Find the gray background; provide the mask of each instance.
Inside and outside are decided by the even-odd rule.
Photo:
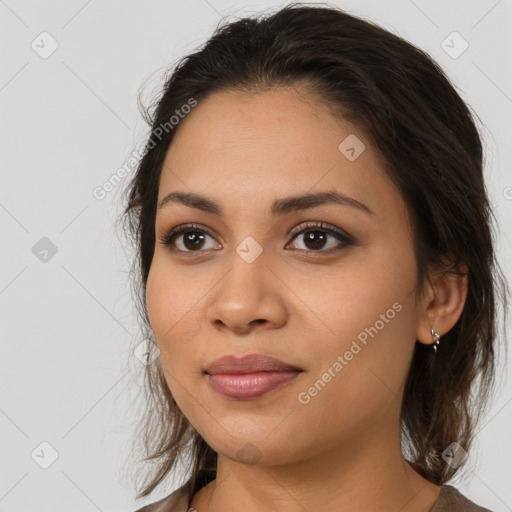
[[[186,3],[158,1],[83,0],[38,2],[0,1],[1,66],[0,71],[0,132],[1,164],[0,211],[1,241],[0,292],[1,349],[0,374],[0,511],[129,511],[167,495],[178,483],[170,479],[151,498],[135,502],[133,479],[132,442],[143,366],[132,353],[139,333],[127,279],[131,255],[113,225],[120,212],[120,192],[127,179],[100,200],[92,194],[124,165],[133,171],[127,163],[132,151],[142,143],[146,129],[138,113],[136,97],[144,83],[147,98],[161,81],[164,69],[205,41],[220,20],[284,4],[275,2],[229,2],[222,0],[192,0]],[[510,142],[512,105],[511,48],[512,1],[508,0],[411,1],[347,0],[336,3],[350,12],[376,22],[429,52],[440,64],[482,120],[487,157],[486,180],[500,228],[499,257],[508,276],[511,270],[512,175]],[[512,510],[511,461],[512,386],[504,379],[479,433],[465,478],[451,482],[470,498],[494,511]],[[464,42],[450,35],[456,30],[470,46],[460,55]],[[46,470],[40,466],[52,462],[53,449],[59,455]],[[59,47],[50,55],[45,55],[57,41]],[[502,366],[509,365],[501,355]]]

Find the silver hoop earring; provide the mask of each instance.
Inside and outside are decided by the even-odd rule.
[[[433,340],[433,349],[436,354],[437,352],[437,348],[440,343],[440,337],[441,335],[431,328],[431,333]]]

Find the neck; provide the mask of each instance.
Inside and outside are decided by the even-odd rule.
[[[440,487],[428,481],[415,472],[402,456],[399,429],[393,422],[392,428],[385,428],[385,420],[367,430],[364,435],[350,438],[346,443],[332,446],[310,457],[305,457],[285,465],[246,465],[218,454],[217,478],[198,492],[193,498],[190,506],[198,512],[229,512],[233,511],[256,512],[275,509],[288,512],[303,512],[307,510],[336,510],[340,512],[368,511],[391,512],[429,512],[439,495]]]

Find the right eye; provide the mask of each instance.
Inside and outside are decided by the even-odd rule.
[[[201,249],[204,249],[205,241],[208,237],[213,239],[213,237],[206,231],[196,224],[189,224],[176,227],[164,235],[159,241],[161,244],[168,246],[171,251],[182,252],[202,252]],[[206,247],[206,249],[216,249],[213,247]],[[176,247],[176,245],[181,245],[181,247]]]

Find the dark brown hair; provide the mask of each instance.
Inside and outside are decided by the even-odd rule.
[[[464,263],[468,270],[468,294],[461,317],[452,330],[444,335],[436,355],[430,347],[417,342],[410,366],[401,411],[403,447],[409,463],[421,476],[441,486],[461,469],[449,466],[440,454],[455,440],[468,452],[479,419],[487,403],[495,380],[498,300],[507,301],[507,287],[493,249],[493,216],[484,184],[482,143],[471,112],[439,66],[423,51],[381,27],[333,7],[293,3],[272,14],[240,19],[218,27],[202,49],[181,59],[166,81],[157,101],[142,113],[151,128],[144,154],[126,191],[125,215],[136,252],[134,283],[145,339],[152,337],[145,301],[145,288],[155,245],[155,220],[159,179],[165,156],[178,127],[169,126],[169,119],[192,99],[199,103],[214,92],[232,90],[250,91],[288,85],[312,92],[320,104],[359,127],[379,154],[384,169],[406,202],[414,232],[419,284],[427,282],[429,270],[437,268],[447,272],[457,272],[453,265]],[[156,469],[146,478],[138,497],[148,496],[183,458],[193,480],[190,496],[215,477],[217,455],[182,414],[169,391],[159,359],[146,367],[147,403],[141,429],[146,461],[157,461]]]

